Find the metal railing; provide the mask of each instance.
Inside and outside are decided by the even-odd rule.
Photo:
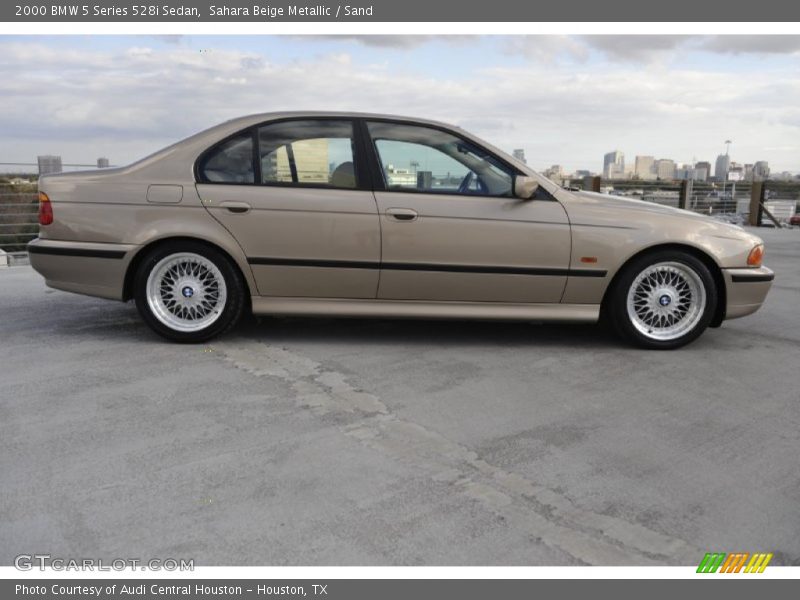
[[[0,266],[27,261],[27,243],[37,237],[39,232],[38,213],[38,194],[36,181],[37,175],[32,167],[40,167],[39,162],[0,162],[3,172],[4,183],[0,183]],[[99,164],[81,163],[58,163],[68,171],[81,170],[107,167]],[[20,183],[12,183],[15,179]]]
[[[740,224],[746,223],[750,208],[753,183],[748,181],[735,183],[693,182],[686,196],[685,209]],[[682,195],[686,189],[680,181],[605,180],[598,181],[587,180],[570,182],[570,186],[587,189],[593,184],[603,193],[633,198],[668,206],[678,207],[682,205]],[[791,215],[800,212],[800,181],[764,181],[765,188],[764,199],[766,206],[779,204],[788,209],[782,212],[779,221],[787,224]],[[762,218],[762,224],[771,225]]]
[[[4,263],[12,264],[24,259],[27,255],[26,246],[30,241],[38,236],[39,227],[38,218],[38,193],[34,191],[26,191],[22,192],[8,191],[8,188],[0,188],[0,252],[0,260]]]

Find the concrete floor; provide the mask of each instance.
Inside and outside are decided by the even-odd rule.
[[[668,353],[629,349],[596,327],[490,323],[365,320],[262,319],[208,345],[184,346],[161,342],[140,321],[133,306],[49,290],[28,266],[0,270],[0,564],[9,565],[19,553],[45,553],[68,558],[194,558],[197,565],[228,565],[697,564],[706,551],[774,551],[773,565],[800,563],[800,231],[765,231],[768,263],[778,278],[762,311],[708,332],[688,348]]]

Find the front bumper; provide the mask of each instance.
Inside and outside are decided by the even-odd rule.
[[[37,238],[27,244],[31,266],[44,277],[47,285],[57,289],[88,295],[121,300],[123,296],[124,280],[128,266],[137,246],[124,244],[78,242],[52,240]]]
[[[732,319],[748,315],[758,310],[763,303],[774,279],[774,272],[768,268],[763,266],[758,268],[745,268],[723,269],[723,276],[725,280],[727,296],[725,319]]]

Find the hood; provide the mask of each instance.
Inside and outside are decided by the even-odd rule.
[[[633,210],[639,210],[654,213],[668,214],[672,216],[682,216],[688,218],[704,220],[710,220],[708,216],[703,215],[690,211],[627,197],[584,191],[573,192],[573,194],[579,197],[591,200],[595,203],[615,209],[619,208]]]
[[[736,239],[760,242],[760,238],[749,233],[742,227],[690,211],[631,198],[584,191],[569,192],[574,196],[596,207],[618,213],[627,213],[634,218],[636,214],[663,215],[671,220],[680,219],[703,229],[709,235],[723,238]]]

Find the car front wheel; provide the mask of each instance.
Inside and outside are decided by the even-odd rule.
[[[697,258],[685,252],[663,251],[638,258],[626,267],[616,282],[607,301],[607,313],[615,330],[624,338],[641,347],[655,349],[674,349],[689,343],[701,335],[712,319],[717,302],[717,291],[713,277],[706,266]]]
[[[193,242],[175,242],[159,246],[145,257],[137,269],[134,285],[135,303],[143,319],[155,332],[168,339],[179,342],[201,342],[223,333],[233,327],[240,318],[244,309],[245,295],[244,284],[236,268],[223,253],[205,244]]]

